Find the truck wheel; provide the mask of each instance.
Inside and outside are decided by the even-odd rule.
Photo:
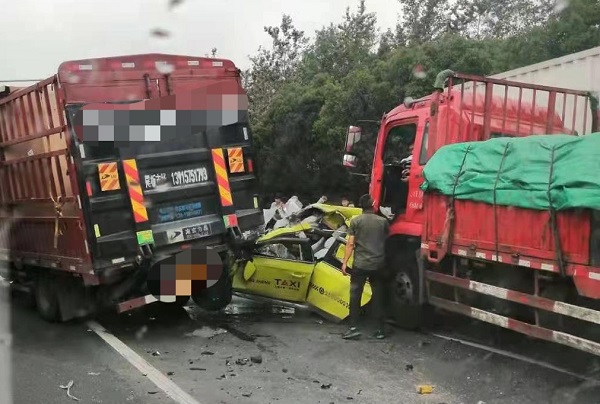
[[[40,275],[37,279],[35,285],[35,298],[37,310],[41,318],[50,322],[57,322],[59,319],[59,305],[54,280],[51,276],[45,275]]]
[[[392,257],[391,264],[393,265],[392,296],[392,310],[393,318],[400,327],[411,329],[417,329],[423,326],[425,314],[424,308],[419,301],[420,281],[418,265],[416,259],[415,251],[401,251]]]
[[[192,296],[193,301],[201,308],[208,311],[218,311],[228,306],[231,302],[233,293],[231,280],[228,271],[223,271],[223,276],[216,284],[209,288],[208,288],[197,294]]]
[[[190,296],[177,296],[176,299],[177,300],[173,303],[171,304],[176,305],[182,307],[183,307],[189,302],[190,298]]]

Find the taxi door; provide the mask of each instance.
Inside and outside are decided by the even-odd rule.
[[[345,252],[345,244],[337,240],[330,248],[324,258],[317,263],[313,272],[307,298],[307,303],[322,314],[330,318],[341,320],[345,319],[349,314],[350,284],[350,277],[342,274],[341,267]],[[366,282],[361,301],[361,307],[370,302],[372,294],[370,284]],[[348,262],[348,267],[351,268],[353,263],[353,255]]]
[[[233,280],[233,289],[239,292],[264,296],[294,302],[305,302],[310,281],[315,265],[309,240],[297,238],[276,238],[257,244],[252,251],[252,259],[246,262],[243,269],[236,271]]]

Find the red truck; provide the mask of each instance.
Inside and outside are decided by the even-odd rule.
[[[427,317],[425,307],[432,306],[458,313],[535,337],[600,355],[600,258],[598,213],[591,209],[566,210],[557,212],[526,209],[451,198],[435,192],[422,192],[423,170],[431,156],[444,145],[506,137],[523,137],[535,134],[569,134],[581,136],[598,131],[598,99],[588,91],[564,89],[444,71],[439,74],[432,94],[417,100],[409,100],[384,115],[380,124],[371,175],[370,192],[380,211],[391,219],[388,261],[397,271],[396,284],[397,311],[401,321],[415,325]],[[363,137],[362,128],[351,126],[347,133],[344,166],[355,167],[357,159],[355,145]]]
[[[240,71],[230,60],[163,54],[145,54],[63,62],[56,75],[26,88],[0,88],[0,212],[3,226],[0,236],[0,259],[10,264],[4,276],[15,286],[33,291],[39,314],[47,320],[67,320],[114,304],[120,313],[158,300],[147,288],[148,271],[163,260],[191,249],[211,248],[226,258],[243,232],[263,224],[262,212],[258,208],[252,149],[252,136],[248,123],[247,96],[241,85]],[[195,302],[208,309],[217,309],[229,304],[231,286],[226,267],[221,279],[215,286],[191,294]],[[176,301],[180,304],[189,301],[189,296],[179,296]]]

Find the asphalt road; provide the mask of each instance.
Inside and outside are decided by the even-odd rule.
[[[384,342],[366,338],[359,341],[344,341],[339,337],[346,327],[322,320],[314,314],[249,305],[243,302],[232,307],[227,314],[207,314],[194,307],[182,309],[151,306],[123,316],[104,316],[96,321],[199,403],[435,403],[495,403],[600,403],[600,386],[593,382],[585,382],[556,371],[423,334],[396,329]],[[73,380],[72,394],[83,403],[166,403],[175,402],[160,388],[90,329],[87,323],[48,324],[39,319],[34,311],[19,304],[12,304],[13,353],[12,368],[14,404],[60,404],[73,402],[59,386]],[[575,355],[575,367],[588,368],[595,365],[597,358]],[[433,394],[419,395],[416,389],[419,384],[434,385]],[[542,349],[564,354],[564,347],[544,345]]]

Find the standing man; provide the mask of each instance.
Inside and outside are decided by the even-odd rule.
[[[349,259],[354,251],[354,260],[353,267],[350,271],[351,280],[350,293],[350,329],[341,337],[345,339],[356,339],[362,334],[358,327],[362,295],[366,281],[369,280],[373,293],[372,297],[377,324],[377,330],[374,337],[378,339],[385,339],[384,328],[384,309],[383,305],[385,282],[384,272],[385,262],[385,245],[389,230],[389,225],[386,219],[374,213],[374,200],[367,194],[360,197],[359,206],[363,209],[363,213],[351,221],[348,231],[348,239],[341,271],[347,276],[347,264]]]
[[[341,206],[345,207],[349,207],[350,203],[349,199],[348,198],[344,196],[343,198],[342,196],[341,202]]]

